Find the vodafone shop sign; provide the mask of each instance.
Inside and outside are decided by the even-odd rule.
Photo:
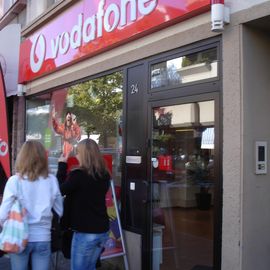
[[[210,10],[210,0],[82,0],[73,5],[25,40],[21,43],[20,52],[19,77],[19,83],[25,83],[43,75],[50,73],[63,66],[71,65],[72,63],[92,56],[148,34],[206,11]]]

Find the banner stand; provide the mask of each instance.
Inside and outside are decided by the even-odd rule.
[[[105,255],[101,255],[101,260],[103,260],[115,257],[122,256],[123,256],[124,262],[125,270],[129,270],[129,266],[127,257],[125,244],[120,218],[119,211],[118,207],[116,194],[113,180],[110,181],[111,186],[112,196],[114,206],[116,214],[117,222],[118,227],[120,235],[122,247],[122,251],[108,255],[106,255],[106,248],[103,254]]]

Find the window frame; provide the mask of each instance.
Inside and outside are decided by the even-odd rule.
[[[167,91],[167,92],[173,90],[177,89],[181,90],[194,85],[198,85],[206,83],[211,83],[219,81],[220,79],[221,70],[220,45],[218,41],[199,45],[192,48],[186,48],[178,49],[161,54],[159,57],[152,57],[155,59],[150,59],[148,63],[148,92],[149,94],[162,92]],[[184,83],[173,85],[169,85],[153,88],[151,88],[151,67],[156,64],[169,61],[174,59],[186,56],[192,54],[198,53],[209,50],[216,48],[217,52],[217,76],[211,78],[193,81],[193,82]]]

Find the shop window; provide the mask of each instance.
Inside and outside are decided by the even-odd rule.
[[[207,50],[179,57],[156,63],[151,65],[151,89],[155,89],[165,87],[171,87],[183,85],[189,83],[214,78],[218,76],[217,48],[212,48]]]
[[[50,171],[56,174],[58,158],[63,154],[70,158],[75,155],[76,146],[79,141],[88,138],[95,140],[98,144],[105,158],[108,163],[108,167],[112,170],[112,176],[116,184],[120,186],[121,172],[122,132],[123,76],[121,72],[115,73],[57,90],[51,93],[43,94],[27,100],[26,119],[26,140],[32,139],[41,141],[46,147],[48,154]]]

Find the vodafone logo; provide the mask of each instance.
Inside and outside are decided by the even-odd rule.
[[[140,18],[148,15],[156,9],[159,0],[129,0],[131,1],[123,0],[119,1],[119,4],[115,3],[111,3],[106,7],[106,0],[100,0],[96,14],[88,17],[81,13],[77,15],[77,22],[70,31],[65,31],[50,40],[46,40],[46,38],[43,34],[39,34],[34,37],[30,53],[30,67],[32,72],[36,73],[40,71],[45,60],[49,56],[48,58],[56,59],[60,55],[64,55],[73,49],[74,50],[80,47],[84,44],[90,43],[103,36],[103,31],[109,33],[113,32],[116,28],[122,29],[129,23],[135,23],[140,15]]]
[[[6,142],[5,141],[1,141],[0,144],[0,156],[5,156],[8,152],[8,146]]]
[[[46,53],[46,44],[45,37],[41,34],[37,36],[36,36],[34,40],[33,44],[31,48],[30,55],[30,65],[33,72],[37,72],[40,70],[45,59]],[[35,58],[36,55],[37,61]]]

